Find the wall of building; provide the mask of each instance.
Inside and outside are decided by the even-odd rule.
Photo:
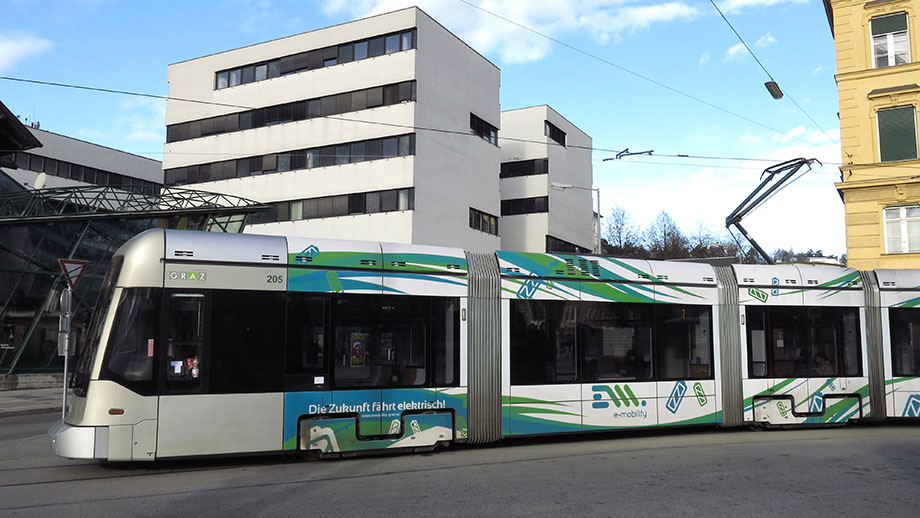
[[[414,210],[251,225],[249,232],[434,244],[449,244],[479,251],[498,249],[499,237],[469,228],[469,207],[498,215],[498,147],[470,134],[470,112],[497,125],[499,121],[499,70],[423,12],[412,8],[170,65],[170,96],[203,99],[232,106],[217,106],[171,101],[167,104],[167,125],[416,79],[416,100],[387,106],[168,143],[163,164],[166,169],[405,134],[415,133],[415,154],[363,162],[197,183],[199,189],[227,193],[269,203],[290,200],[414,187]],[[417,27],[415,48],[408,50],[215,90],[215,73],[222,70]],[[415,130],[416,126],[452,130],[456,133]]]
[[[501,196],[504,200],[545,196],[549,198],[549,213],[504,216],[501,221],[503,249],[545,252],[546,234],[590,250],[594,248],[594,194],[591,190],[593,179],[591,157],[592,139],[550,107],[544,105],[502,112],[502,162],[549,158],[549,174],[501,179]],[[544,134],[544,124],[547,120],[566,133],[566,147],[561,146]],[[550,186],[555,182],[581,188],[557,189]]]
[[[451,130],[461,133],[457,134],[421,130],[417,132],[416,161],[414,184],[416,189],[413,234],[415,243],[448,245],[481,252],[497,250],[501,244],[499,237],[469,227],[469,207],[500,217],[499,176],[500,148],[470,133],[470,112],[496,127],[501,124],[499,98],[500,70],[420,10],[418,14],[418,41],[416,77],[418,81],[416,123],[419,127]]]
[[[916,58],[920,45],[917,4],[909,0],[893,0],[885,2],[870,2],[847,0],[828,0],[833,16],[833,30],[837,51],[837,80],[839,93],[842,158],[841,181],[836,185],[845,203],[848,265],[863,269],[896,267],[920,260],[920,254],[886,253],[883,209],[887,206],[920,202],[920,193],[913,187],[920,160],[881,162],[877,113],[881,110],[894,107],[914,106],[915,113],[920,106],[920,66]],[[872,18],[900,12],[907,12],[911,62],[907,64],[876,68],[873,59],[871,24]]]
[[[42,147],[30,149],[24,153],[101,170],[162,185],[163,177],[161,162],[151,159],[47,131],[29,127],[28,130],[42,143]],[[13,169],[5,168],[2,170],[15,181],[30,188],[34,187],[39,172],[24,168]],[[55,174],[46,174],[44,188],[78,187],[90,185],[89,183],[64,178]]]

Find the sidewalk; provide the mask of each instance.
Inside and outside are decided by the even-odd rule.
[[[0,419],[13,416],[46,413],[61,412],[62,406],[62,387],[52,388],[27,389],[0,391]]]

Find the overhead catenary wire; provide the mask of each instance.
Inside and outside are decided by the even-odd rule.
[[[458,0],[465,4],[565,47],[611,66],[642,79],[711,107],[765,128],[776,133],[786,134],[780,130],[726,109],[656,80],[638,73],[605,59],[585,51],[479,6],[464,0]],[[175,97],[153,94],[134,92],[123,90],[20,78],[0,75],[0,79],[44,85],[71,88],[108,93],[193,103],[252,110],[257,108],[250,106],[244,105]],[[325,116],[325,118],[350,122],[408,128],[417,130],[470,135],[467,131],[450,130],[438,128],[432,128],[364,120],[337,116]],[[536,142],[551,145],[556,143],[498,136],[500,140],[530,143]],[[572,148],[606,152],[617,152],[617,150],[574,145],[568,145]],[[813,146],[817,144],[797,136],[790,137]]]
[[[633,76],[722,112],[785,136],[785,132],[710,102],[662,82],[629,69],[623,66],[574,46],[489,10],[466,0],[457,0],[462,3],[548,40],[564,47],[622,71]],[[817,144],[797,136],[791,137],[815,147]]]
[[[0,76],[0,80],[4,80],[62,88],[155,99],[166,101],[175,101],[251,110],[258,109],[251,106],[168,96],[125,90],[23,78],[8,76]],[[332,120],[397,128],[482,138],[468,130],[456,130],[368,120],[338,115],[328,115],[315,117]],[[735,157],[673,153],[654,153],[649,155],[658,158],[681,158],[705,160],[740,161],[775,163],[777,159],[749,157]],[[617,154],[621,149],[605,147],[587,146],[572,144],[563,145],[553,141],[527,139],[503,136],[499,135],[497,139],[508,142],[533,143],[599,152]],[[180,153],[170,151],[169,154],[182,155],[235,156],[235,153],[225,153],[185,151]],[[682,165],[684,164],[628,160],[619,160],[633,164],[666,165]],[[145,155],[162,155],[167,153],[161,151],[138,152]],[[828,165],[842,166],[842,163],[824,162]],[[706,166],[706,164],[695,164],[701,166]]]

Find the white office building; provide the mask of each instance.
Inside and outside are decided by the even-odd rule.
[[[273,212],[251,221],[246,232],[459,246],[476,252],[499,249],[498,217],[500,213],[498,127],[500,70],[416,7],[172,64],[168,71],[171,98],[203,100],[209,103],[168,100],[166,113],[167,135],[163,166],[167,185],[195,184],[196,189],[235,195],[273,205]]]
[[[501,209],[502,248],[507,250],[576,252],[583,253],[598,250],[599,219],[593,210],[595,194],[592,190],[591,138],[550,107],[544,105],[501,112]]]
[[[85,187],[90,185],[119,187],[146,187],[153,190],[163,184],[163,171],[159,161],[117,150],[29,126],[28,131],[40,142],[42,146],[14,153],[16,168],[2,168],[2,173],[27,190],[34,189],[38,181],[43,188]]]

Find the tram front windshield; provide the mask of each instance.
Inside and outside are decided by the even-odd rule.
[[[85,397],[88,386],[92,364],[99,346],[101,332],[103,327],[104,318],[111,306],[114,289],[125,257],[119,255],[112,258],[111,265],[104,280],[90,325],[86,332],[78,350],[76,367],[70,381],[70,386],[77,396]]]

